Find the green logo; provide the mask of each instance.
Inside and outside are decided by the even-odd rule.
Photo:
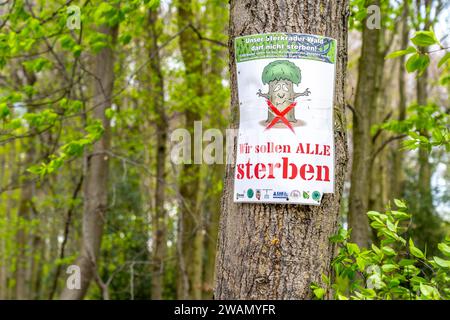
[[[305,199],[309,199],[310,195],[309,197],[309,192],[303,191],[303,198]]]
[[[253,189],[248,189],[247,192],[247,197],[251,199],[252,197],[253,199],[254,193]]]
[[[319,201],[321,197],[321,193],[317,191],[314,191],[312,194],[312,199],[316,201]]]

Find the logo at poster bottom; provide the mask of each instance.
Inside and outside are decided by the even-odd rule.
[[[254,194],[254,193],[253,189],[248,189],[247,192],[247,196],[249,199],[253,198]]]
[[[266,199],[270,199],[270,191],[272,191],[272,189],[261,189],[264,191],[264,195],[263,198]]]
[[[314,191],[312,194],[312,199],[316,201],[320,201],[321,195],[322,194],[318,191]]]
[[[301,194],[299,190],[294,190],[290,192],[289,198],[292,200],[296,200],[300,198],[301,196]]]
[[[283,192],[279,191],[275,191],[274,193],[273,191],[273,199],[284,199],[288,200],[289,199],[288,194],[287,192],[281,191]]]

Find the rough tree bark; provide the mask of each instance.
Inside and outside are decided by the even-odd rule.
[[[66,300],[71,300],[82,299],[85,295],[91,281],[97,274],[97,262],[101,245],[104,224],[106,219],[107,207],[108,177],[109,158],[107,152],[110,146],[110,124],[108,119],[105,114],[106,109],[111,106],[114,80],[114,55],[112,45],[104,48],[97,54],[93,57],[93,97],[92,102],[94,119],[101,121],[104,131],[102,137],[94,144],[92,154],[87,155],[85,161],[86,168],[85,169],[84,204],[82,226],[82,244],[80,253],[74,264],[80,268],[81,274],[81,289],[69,289],[66,285],[62,291],[61,299]],[[118,25],[112,27],[103,25],[99,29],[99,31],[111,38],[113,45],[117,37]]]
[[[344,112],[344,84],[347,55],[347,28],[348,6],[347,1],[332,0],[328,1],[262,0],[232,0],[230,14],[230,35],[231,111],[234,116],[231,127],[238,127],[238,99],[233,39],[238,36],[269,32],[295,32],[317,34],[331,37],[338,40],[338,56],[336,66],[335,124],[336,173],[335,182],[335,193],[325,195],[320,206],[252,204],[237,204],[233,202],[234,165],[227,165],[225,178],[217,256],[216,260],[215,299],[306,299],[312,296],[310,288],[311,282],[322,283],[321,274],[330,274],[334,248],[328,238],[337,231],[340,201],[347,161],[347,153]]]
[[[152,220],[153,236],[152,261],[151,259],[152,271],[152,279],[151,298],[160,300],[163,296],[164,261],[166,254],[166,212],[164,207],[165,203],[166,173],[167,141],[169,125],[164,106],[164,86],[158,42],[159,32],[157,25],[158,14],[156,10],[150,10],[148,14],[149,46],[148,51],[150,58],[149,71],[150,97],[156,120],[156,132],[157,136],[156,147],[156,187],[154,191],[155,205],[155,213]]]
[[[370,130],[376,111],[376,107],[378,103],[378,92],[377,88],[378,82],[378,72],[382,72],[378,64],[380,51],[379,48],[380,34],[380,30],[376,28],[370,30],[367,25],[364,19],[363,24],[361,56],[359,60],[358,73],[358,79],[355,97],[353,120],[353,152],[351,178],[351,185],[349,197],[349,205],[348,222],[349,226],[352,230],[352,241],[363,247],[368,245],[370,237],[370,230],[367,214],[369,201],[371,162],[371,149],[372,141]],[[370,3],[379,5],[379,1],[373,1]]]

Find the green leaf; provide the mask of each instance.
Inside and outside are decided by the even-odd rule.
[[[108,36],[102,33],[98,32],[93,34],[92,34],[89,38],[88,42],[92,51],[96,53],[100,52],[101,50],[109,45],[109,40]]]
[[[330,278],[329,278],[324,274],[321,275],[322,280],[325,284],[330,285],[331,283]]]
[[[394,232],[398,231],[396,229],[396,227],[392,222],[388,220],[387,222],[387,226],[390,231]]]
[[[371,226],[375,229],[377,230],[384,227],[384,224],[376,221],[373,222],[369,225]]]
[[[72,37],[72,36],[65,34],[67,35],[64,35],[59,39],[61,47],[64,49],[68,50],[72,50],[72,49],[76,44],[75,40]]]
[[[355,253],[358,254],[360,253],[360,250],[357,244],[353,243],[347,243],[347,249],[348,251],[351,255]]]
[[[423,259],[424,257],[424,256],[423,252],[419,249],[415,247],[411,247],[413,248],[410,248],[410,253],[414,256],[418,258],[419,258]]]
[[[41,57],[33,60],[30,60],[23,62],[23,64],[25,68],[28,72],[38,72],[42,70],[45,66],[51,66],[51,65],[50,61],[44,58]]]
[[[433,259],[436,263],[438,265],[443,268],[450,268],[450,261],[448,260],[446,260],[436,256],[434,256]]]
[[[430,62],[430,59],[428,54],[420,54],[416,53],[416,54],[410,56],[406,62],[406,70],[410,73],[417,71],[421,74],[423,73],[423,72],[428,66]]]
[[[313,291],[315,296],[319,299],[323,299],[324,295],[325,295],[325,291],[324,289],[319,287],[319,288],[314,289]]]
[[[364,271],[364,270],[366,266],[366,260],[360,256],[359,255],[356,259],[356,263],[360,272]]]
[[[40,174],[42,169],[41,170],[41,165],[34,165],[30,166],[27,170],[29,172],[33,174],[38,175]]]
[[[396,253],[395,250],[390,247],[386,246],[383,246],[381,249],[381,251],[385,254],[389,256],[393,256],[397,254]]]
[[[429,298],[435,299],[439,299],[439,293],[436,288],[431,286],[420,283],[420,292],[425,296]]]
[[[431,295],[433,290],[433,288],[427,285],[425,285],[421,283],[420,285],[420,289],[421,293],[427,296]]]
[[[337,234],[330,237],[330,241],[334,243],[338,243],[343,241],[347,239],[349,236],[349,231],[341,227],[340,227]]]
[[[0,119],[4,119],[10,115],[10,110],[7,104],[5,103],[0,103]]]
[[[379,256],[382,254],[381,250],[375,245],[373,244],[372,243],[371,247],[374,252]]]
[[[125,34],[124,34],[119,37],[119,41],[122,45],[126,45],[127,44],[131,41],[132,37],[131,34],[127,34],[129,33]]]
[[[105,111],[105,115],[108,119],[112,119],[114,115],[114,110],[110,109],[112,108],[107,108]]]
[[[406,209],[407,207],[406,203],[403,201],[398,199],[394,199],[394,201],[395,205],[399,208]]]
[[[424,47],[434,45],[432,44],[437,44],[438,42],[434,33],[435,32],[429,31],[418,31],[411,40],[416,46],[420,46]]]
[[[424,254],[421,250],[416,247],[415,246],[411,238],[409,240],[409,245],[410,253],[414,256],[418,258],[424,259],[425,258]]]
[[[405,55],[417,52],[417,49],[411,46],[404,50],[401,50],[395,51],[389,54],[385,57],[385,59],[389,59],[394,58]]]
[[[450,257],[450,246],[444,243],[439,243],[438,245],[438,249],[445,255],[449,257]]]
[[[374,217],[379,217],[380,215],[380,213],[376,211],[371,211],[367,212],[368,217],[372,219],[376,218]]]
[[[384,272],[388,273],[398,269],[398,266],[397,266],[393,264],[384,264],[382,267],[383,272]]]
[[[400,284],[400,280],[396,278],[395,278],[391,280],[390,280],[388,284],[389,288],[393,288],[398,286]]]
[[[349,300],[347,297],[338,293],[336,297],[338,301],[339,300]]]
[[[81,54],[83,49],[81,45],[75,45],[74,47],[73,45],[72,52],[75,57],[79,57]]]
[[[409,276],[416,275],[420,273],[420,269],[419,269],[413,265],[408,265],[404,267],[404,269],[405,275]]]
[[[446,62],[450,60],[450,52],[447,52],[440,60],[438,64],[438,68],[439,67],[443,66]]]
[[[395,218],[399,220],[405,220],[410,218],[411,216],[412,215],[403,212],[397,211],[391,211],[391,212],[394,217]]]
[[[411,73],[418,69],[419,59],[420,59],[420,55],[421,54],[417,53],[408,58],[405,65],[407,72]]]
[[[144,3],[147,5],[150,10],[154,10],[158,8],[160,4],[160,0],[144,0]]]
[[[398,264],[403,267],[406,266],[410,265],[414,265],[416,261],[412,259],[403,259],[401,260],[400,260]]]

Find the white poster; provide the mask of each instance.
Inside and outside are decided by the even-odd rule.
[[[336,40],[316,35],[281,33],[269,33],[235,38],[235,47],[240,117],[234,185],[234,202],[269,203],[285,203],[319,205],[324,193],[334,193],[334,150],[333,127],[333,107],[335,78]]]

